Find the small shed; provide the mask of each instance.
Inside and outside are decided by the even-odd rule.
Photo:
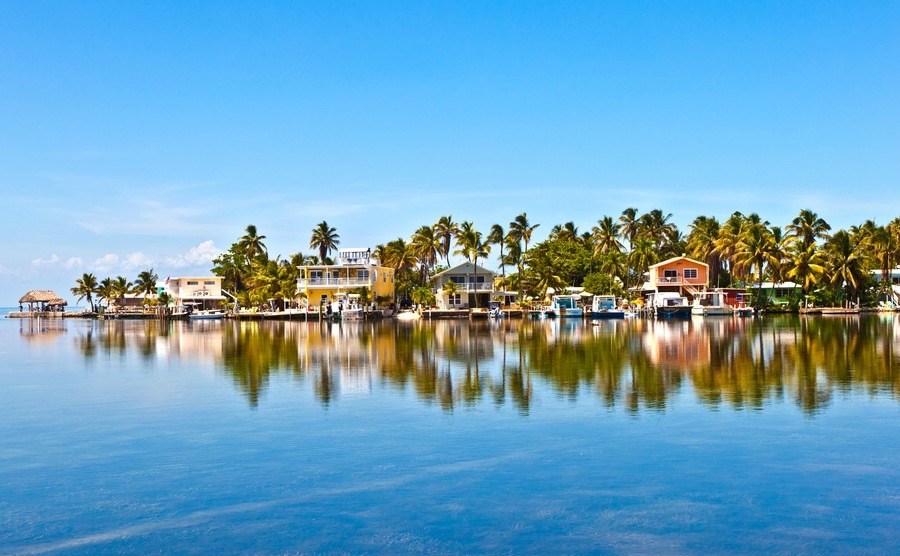
[[[63,299],[52,290],[31,290],[22,297],[19,301],[20,306],[27,303],[28,305],[28,311],[62,311],[63,307],[67,305],[67,301]]]

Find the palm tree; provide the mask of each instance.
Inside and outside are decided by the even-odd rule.
[[[594,247],[594,256],[615,252],[621,252],[623,246],[618,239],[622,226],[614,221],[611,216],[604,216],[592,230],[592,240]]]
[[[245,231],[245,235],[238,239],[238,245],[248,259],[248,261],[253,259],[258,254],[262,252],[266,252],[267,249],[263,241],[267,237],[263,235],[258,235],[257,229],[255,225],[248,225]]]
[[[671,214],[663,215],[661,209],[655,209],[643,215],[640,220],[640,233],[645,236],[653,240],[657,250],[674,238],[677,232],[677,229],[674,223],[669,222],[672,216]]]
[[[813,244],[805,246],[804,242],[797,242],[790,248],[789,255],[788,266],[785,273],[785,277],[800,284],[804,295],[807,295],[819,281],[825,270],[823,258],[821,253],[817,247]]]
[[[82,277],[76,280],[76,286],[71,289],[72,294],[78,296],[76,303],[80,302],[82,298],[86,298],[89,306],[91,307],[91,311],[95,310],[93,303],[93,295],[98,293],[98,284],[97,279],[92,273],[84,273]]]
[[[105,277],[100,283],[97,289],[97,294],[99,299],[106,300],[107,309],[110,305],[110,303],[116,296],[116,288],[111,277]]]
[[[556,225],[551,229],[550,238],[563,241],[574,241],[578,239],[578,229],[572,220],[562,225]]]
[[[699,216],[689,225],[690,231],[687,238],[687,251],[690,257],[706,262],[711,272],[710,282],[718,287],[721,267],[721,260],[715,244],[718,238],[720,227],[718,220],[713,217]]]
[[[482,233],[476,230],[472,222],[464,222],[460,225],[460,229],[457,239],[457,244],[461,247],[453,254],[461,254],[468,260],[472,261],[474,265],[475,301],[475,306],[478,307],[478,270],[477,263],[479,258],[486,258],[490,255],[491,245],[482,241]]]
[[[134,283],[134,292],[143,294],[145,299],[151,295],[156,293],[156,284],[158,280],[158,276],[154,273],[152,267],[151,269],[140,272],[137,277]]]
[[[774,237],[765,224],[759,223],[748,226],[740,238],[736,249],[735,260],[735,270],[745,271],[752,276],[754,269],[758,275],[758,289],[761,294],[765,268],[777,265],[778,261],[774,254],[775,248]],[[756,298],[758,307],[762,296],[757,294]]]
[[[855,245],[849,233],[842,230],[832,236],[825,246],[827,261],[827,273],[832,286],[841,287],[846,290],[848,299],[852,299],[860,285],[867,275],[867,270],[863,254],[859,245]]]
[[[619,222],[621,225],[621,231],[623,238],[627,239],[629,243],[629,252],[631,252],[634,239],[640,229],[640,221],[637,215],[638,208],[626,208],[619,218]]]
[[[533,232],[540,224],[531,225],[527,218],[527,214],[523,212],[523,213],[515,217],[513,221],[509,223],[510,231],[509,233],[517,242],[524,243],[523,257],[526,257],[528,252],[528,243],[530,242]]]
[[[500,247],[499,259],[501,267],[501,276],[505,278],[505,268],[504,245],[506,242],[507,235],[501,224],[493,224],[491,230],[486,239],[489,244],[496,244]]]
[[[800,212],[785,229],[792,238],[803,243],[807,248],[811,245],[818,239],[826,240],[831,227],[825,220],[819,217],[816,213],[803,208]]]
[[[441,252],[442,244],[440,240],[436,237],[433,226],[423,225],[413,235],[411,239],[411,246],[413,250],[420,262],[421,269],[420,274],[421,285],[425,286],[426,269],[433,269]]]
[[[318,249],[320,261],[324,261],[329,253],[337,248],[340,243],[340,237],[336,232],[336,228],[330,227],[324,220],[313,229],[309,248]]]
[[[629,266],[633,273],[633,277],[635,282],[639,283],[643,276],[650,266],[659,262],[659,253],[652,239],[640,235],[635,237],[629,257]]]
[[[739,212],[734,212],[724,223],[720,228],[717,239],[715,241],[715,251],[719,258],[728,265],[728,269],[732,275],[733,281],[738,275],[735,269],[735,263],[734,259],[740,237],[745,225],[745,219],[743,214]]]
[[[458,228],[457,224],[453,222],[451,214],[447,216],[442,216],[434,226],[436,238],[441,242],[441,254],[446,257],[447,265],[450,266],[449,259],[450,249],[453,238],[457,235]]]

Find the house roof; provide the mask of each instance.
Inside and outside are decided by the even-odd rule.
[[[67,305],[67,302],[61,298],[53,290],[31,290],[22,297],[19,301],[19,303],[34,303],[39,302],[48,303],[52,305]]]
[[[802,287],[798,284],[791,282],[776,283],[770,282],[762,282],[761,285],[762,289],[795,289]],[[748,283],[747,288],[750,289],[759,289],[761,284],[757,283]]]
[[[708,268],[708,264],[703,262],[688,258],[683,256],[674,257],[658,263],[649,266],[650,269],[655,268],[669,264],[676,261],[681,260],[687,261],[696,264],[701,265]]]
[[[441,272],[434,275],[435,278],[447,275],[465,275],[474,274],[495,276],[496,272],[489,270],[479,265],[477,266],[468,261],[461,264]]]

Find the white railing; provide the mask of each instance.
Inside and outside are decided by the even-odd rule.
[[[467,284],[456,283],[457,291],[461,293],[464,292],[474,292],[478,291],[483,292],[493,292],[493,285],[490,283],[465,283]],[[439,290],[443,292],[443,289]]]
[[[374,278],[343,278],[323,277],[321,278],[299,279],[298,283],[300,287],[313,286],[369,286],[375,283]]]

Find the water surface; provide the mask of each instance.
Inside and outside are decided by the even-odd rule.
[[[847,318],[698,319],[666,322],[635,320],[589,324],[561,321],[358,323],[117,322],[0,320],[0,408],[0,553],[245,552],[261,553],[753,553],[892,552],[900,545],[900,379],[897,372],[898,325],[891,315]]]

